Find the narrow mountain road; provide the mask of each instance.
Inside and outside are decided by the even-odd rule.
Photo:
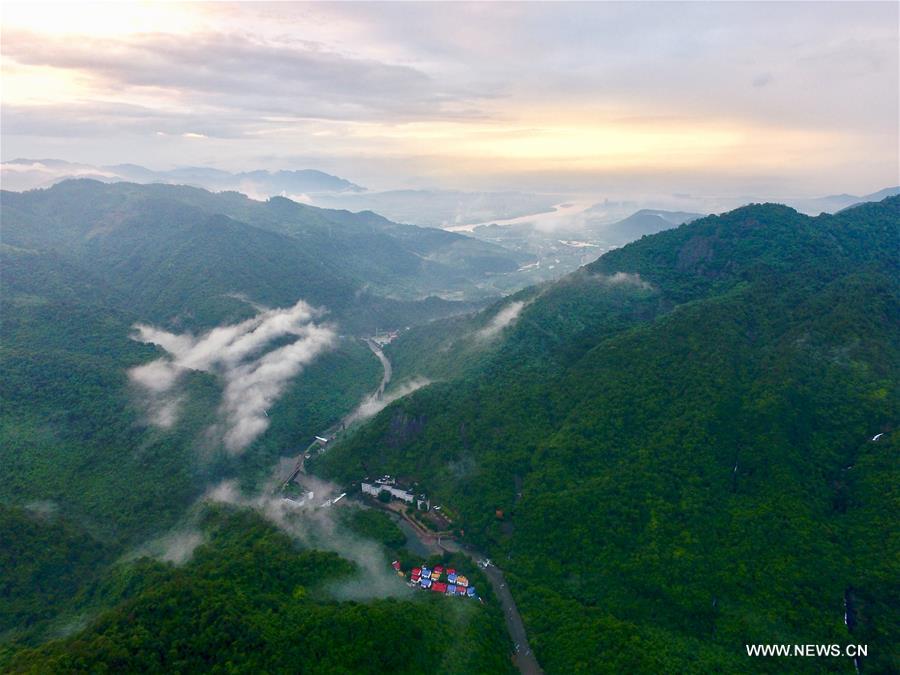
[[[524,624],[508,585],[502,572],[499,568],[492,564],[483,569],[501,606],[507,628],[515,646],[514,662],[523,675],[541,675],[543,671],[529,645]],[[453,541],[451,545],[471,558],[475,562],[486,558],[476,550]],[[453,550],[440,539],[438,544],[447,550]]]
[[[483,569],[500,603],[508,632],[515,646],[514,662],[522,675],[539,675],[543,672],[528,643],[523,621],[501,570],[493,564]],[[486,556],[471,547],[459,544],[455,539],[444,534],[432,533],[407,516],[405,512],[380,505],[377,507],[389,512],[403,524],[403,531],[409,537],[413,537],[417,543],[416,548],[421,552],[427,551],[435,553],[448,552],[461,552],[477,564],[479,560],[485,560]],[[370,398],[378,400],[382,399],[384,392],[392,377],[392,365],[377,343],[370,338],[363,338],[367,345],[382,364],[384,372],[380,385]],[[352,413],[321,434],[330,442],[352,417]],[[303,453],[299,457],[288,482],[305,470]],[[307,451],[312,449],[314,442]]]
[[[384,372],[382,380],[379,387],[373,396],[379,400],[382,398],[386,387],[390,381],[392,376],[392,366],[389,360],[384,354],[383,351],[375,341],[370,338],[363,338],[370,349],[376,356],[382,364]]]
[[[543,671],[532,651],[527,639],[527,634],[519,611],[501,570],[492,564],[483,569],[486,576],[501,606],[508,632],[515,646],[514,662],[522,675],[541,675]],[[395,517],[404,525],[403,529],[404,533],[415,538],[418,550],[426,550],[434,553],[447,552],[461,552],[477,564],[479,560],[485,560],[486,556],[470,546],[461,544],[451,537],[430,532],[407,516],[405,512],[378,505],[381,509],[387,511]]]
[[[521,673],[525,675],[536,675],[543,672],[528,643],[525,627],[509,588],[501,571],[496,567],[492,565],[483,570],[500,602],[503,609],[507,629],[516,646],[514,660]]]
[[[362,338],[381,363],[383,368],[383,376],[377,389],[366,400],[381,400],[385,390],[392,377],[392,364],[375,341],[370,338]],[[315,439],[297,458],[292,470],[280,484],[282,488],[292,481],[298,474],[306,472],[305,465],[305,458],[319,443]],[[322,432],[316,437],[326,439],[329,443],[354,420],[355,411],[351,411],[330,427]]]

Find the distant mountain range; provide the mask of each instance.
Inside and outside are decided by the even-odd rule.
[[[167,170],[155,170],[136,164],[96,165],[56,159],[37,159],[19,158],[0,164],[0,179],[3,189],[17,191],[49,187],[68,178],[88,178],[108,183],[125,181],[146,184],[155,183],[192,186],[216,192],[236,191],[258,200],[274,196],[282,196],[324,208],[377,212],[394,221],[432,227],[437,227],[517,217],[551,210],[563,198],[557,195],[526,193],[513,191],[497,192],[470,192],[437,189],[397,190],[374,192],[343,178],[312,169],[292,170],[254,170],[234,173],[208,167],[190,166]]]
[[[607,244],[620,245],[639,239],[643,236],[667,230],[703,217],[704,214],[686,212],[646,209],[641,209],[626,218],[608,225],[589,224],[588,228],[591,234],[601,239]]]
[[[549,211],[564,198],[559,195],[526,193],[513,191],[497,192],[469,192],[449,190],[423,189],[419,190],[396,190],[356,194],[348,192],[317,195],[313,200],[316,205],[331,208],[342,208],[352,210],[372,210],[396,221],[435,227],[444,227],[509,219]]]
[[[61,180],[74,177],[91,178],[105,182],[129,181],[140,183],[156,183],[189,185],[215,191],[233,190],[252,196],[268,196],[279,195],[299,197],[319,193],[364,192],[364,188],[345,179],[312,169],[268,171],[262,170],[234,173],[212,168],[191,166],[162,171],[158,171],[134,164],[123,164],[104,166],[76,163],[55,159],[17,159],[0,164],[0,170],[4,189],[19,191],[50,186]]]
[[[482,280],[515,271],[530,258],[487,242],[438,229],[397,224],[371,212],[354,213],[316,208],[277,196],[263,203],[232,192],[216,194],[186,186],[109,183],[80,179],[61,182],[46,190],[2,193],[3,241],[6,246],[33,252],[33,256],[58,258],[83,273],[82,278],[98,277],[125,296],[127,307],[147,320],[165,322],[190,315],[199,324],[218,324],[247,306],[234,293],[270,306],[289,306],[301,298],[326,307],[351,330],[373,330],[376,325],[405,325],[424,310],[423,318],[447,312],[451,303],[439,310],[433,297],[428,310],[415,304],[429,296],[466,300],[497,293],[479,289]],[[67,284],[74,287],[78,273]]]
[[[882,189],[873,193],[861,196],[846,194],[831,195],[819,198],[795,200],[787,200],[786,204],[804,213],[811,215],[817,215],[821,213],[835,213],[856,204],[881,201],[886,198],[900,194],[900,186],[895,186]]]

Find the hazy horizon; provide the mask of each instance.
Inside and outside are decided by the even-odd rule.
[[[840,193],[863,194],[898,183],[898,5],[894,3],[827,3],[769,4],[763,14],[750,3],[453,4],[433,3],[373,4],[117,4],[94,8],[8,3],[3,6],[3,158],[55,158],[94,164],[134,163],[160,170],[193,164],[235,171],[254,169],[319,169],[375,190],[414,188],[571,192],[818,196]]]

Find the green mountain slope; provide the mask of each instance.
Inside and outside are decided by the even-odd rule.
[[[402,326],[439,313],[453,313],[453,305],[413,304],[427,296],[480,297],[479,283],[488,275],[514,271],[521,257],[497,246],[447,232],[394,224],[374,214],[322,210],[280,198],[258,203],[236,193],[215,194],[184,186],[113,184],[74,179],[44,190],[23,193],[3,192],[4,243],[20,248],[51,251],[126,289],[155,320],[191,319],[205,325],[218,322],[229,312],[240,312],[242,304],[232,296],[240,293],[258,302],[274,305],[293,304],[298,297],[327,308],[354,329],[373,330],[378,316]],[[198,297],[206,304],[196,306]]]
[[[397,278],[397,271],[416,279],[415,261],[437,252],[446,257],[469,240],[482,249],[460,253],[463,257],[496,250],[457,235],[395,224],[371,214],[324,211],[279,198],[263,204],[234,193],[217,195],[193,188],[157,185],[105,184],[92,181],[67,181],[47,190],[2,194],[3,242],[0,252],[3,313],[0,353],[4,373],[0,436],[3,440],[1,499],[18,505],[35,500],[66,500],[75,517],[87,519],[107,535],[130,537],[172,521],[208,480],[230,474],[256,478],[279,456],[295,452],[313,434],[329,426],[377,385],[381,367],[364,345],[347,338],[304,371],[273,410],[273,428],[248,454],[227,463],[202,461],[203,432],[214,420],[221,385],[207,374],[196,372],[188,378],[184,422],[170,431],[149,429],[140,406],[140,396],[129,387],[126,370],[159,356],[161,351],[129,339],[134,323],[166,324],[179,332],[194,331],[252,316],[258,311],[247,299],[275,307],[290,306],[301,298],[327,309],[340,330],[350,333],[404,325],[459,310],[459,305],[439,300],[397,300],[373,294],[375,269],[385,281]],[[343,254],[350,250],[367,265],[356,265]]]
[[[592,225],[589,230],[592,234],[608,244],[622,245],[638,239],[643,236],[657,233],[700,218],[702,214],[686,212],[670,211],[647,209],[642,209],[621,220],[607,225]]]
[[[133,557],[148,542],[191,519],[191,508],[210,486],[231,478],[252,494],[265,487],[279,458],[293,458],[378,386],[382,365],[356,336],[381,327],[399,327],[457,311],[470,305],[405,294],[404,286],[429,273],[436,288],[460,290],[493,265],[507,264],[502,249],[468,245],[464,237],[393,224],[375,215],[328,212],[278,200],[260,204],[235,194],[216,195],[188,188],[99,184],[76,180],[34,193],[2,195],[3,243],[0,247],[0,370],[0,542],[0,669],[52,672],[233,667],[283,670],[302,661],[314,672],[396,668],[478,672],[477,660],[499,673],[508,671],[507,646],[496,611],[397,601],[338,603],[323,589],[314,603],[299,603],[287,581],[316,586],[350,572],[350,562],[313,551],[298,554],[283,536],[244,519],[229,527],[231,546],[218,537],[214,559],[184,570]],[[256,315],[260,304],[289,307],[301,299],[324,307],[336,333],[330,348],[296,374],[267,408],[268,427],[239,454],[224,453],[210,434],[221,420],[226,380],[214,371],[185,371],[177,393],[181,415],[171,427],[152,426],[146,408],[148,393],[128,380],[129,369],[162,357],[162,349],[130,339],[136,323],[162,325],[185,338]],[[55,637],[76,634],[75,638],[23,656],[15,655]],[[388,656],[371,652],[378,637],[392,644]],[[455,636],[470,644],[465,653],[452,648]],[[422,647],[419,640],[430,631],[440,640]],[[252,554],[253,569],[234,570]],[[421,263],[427,256],[446,257],[445,262]],[[457,271],[454,256],[473,268]],[[161,603],[174,611],[160,616]]]
[[[331,599],[328,588],[356,575],[356,566],[335,554],[302,548],[253,513],[219,511],[208,514],[204,529],[207,540],[184,567],[145,560],[116,570],[117,577],[107,583],[106,593],[122,600],[79,634],[35,648],[0,654],[0,666],[7,672],[38,673],[111,672],[186,672],[423,673],[510,673],[501,621],[475,602],[411,592],[395,577],[395,598],[340,603]]]
[[[750,659],[745,643],[868,643],[867,672],[889,672],[899,667],[891,647],[899,630],[897,500],[896,424],[900,416],[900,260],[900,199],[892,198],[832,216],[806,217],[778,205],[754,205],[651,236],[604,256],[563,282],[516,296],[483,317],[445,324],[442,337],[426,329],[411,332],[392,349],[401,370],[414,371],[429,361],[423,353],[445,351],[432,375],[444,379],[383,411],[368,427],[324,456],[317,467],[327,475],[347,480],[383,473],[413,477],[460,515],[467,536],[488,549],[507,571],[539,659],[548,672],[821,672],[852,672],[850,659]],[[472,336],[513,302],[523,302],[521,312],[479,356]],[[852,634],[843,623],[845,596],[850,599]],[[453,356],[459,354],[460,379],[453,379]]]

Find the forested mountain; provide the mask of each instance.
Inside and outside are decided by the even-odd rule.
[[[218,323],[229,312],[246,311],[246,303],[230,296],[239,293],[260,304],[279,305],[294,303],[299,296],[315,305],[323,305],[355,330],[374,330],[374,324],[402,325],[442,313],[452,313],[454,308],[434,299],[425,304],[410,305],[431,295],[457,298],[485,296],[479,286],[488,276],[514,271],[525,258],[501,247],[449,232],[393,223],[375,214],[323,210],[279,198],[259,203],[236,193],[215,194],[183,186],[115,184],[80,180],[63,182],[47,190],[22,193],[4,192],[2,202],[5,245],[42,252],[53,252],[112,285],[126,287],[130,303],[148,314],[146,320],[169,321],[190,312],[199,323]]]
[[[896,527],[900,352],[900,197],[814,218],[774,204],[752,205],[642,238],[556,282],[525,289],[481,312],[414,325],[387,349],[398,381],[424,375],[435,382],[391,406],[312,463],[310,470],[345,483],[382,472],[415,480],[456,517],[455,527],[502,565],[525,621],[531,646],[547,672],[852,672],[849,659],[750,659],[745,643],[869,644],[862,672],[892,672],[900,667],[891,648],[900,627]],[[137,322],[166,326],[178,340],[255,315],[254,301],[279,308],[302,298],[328,307],[330,319],[349,332],[369,327],[356,313],[371,306],[371,321],[432,319],[448,309],[374,294],[421,283],[403,267],[411,259],[448,256],[427,271],[456,268],[455,255],[469,260],[475,275],[483,248],[366,214],[335,214],[276,198],[265,203],[193,189],[77,181],[41,193],[3,194],[3,283],[0,537],[10,544],[0,557],[0,668],[17,672],[89,672],[138,669],[339,672],[505,672],[510,668],[497,603],[441,605],[441,598],[402,597],[339,602],[333,588],[361,571],[346,558],[295,541],[244,509],[191,507],[208,486],[226,477],[257,488],[279,457],[298,454],[312,434],[331,424],[377,385],[381,368],[366,347],[348,335],[304,368],[266,412],[271,424],[238,455],[211,451],[209,433],[221,415],[222,380],[214,371],[190,370],[182,378],[179,421],[168,428],[150,425],[127,373],[160,357],[162,349],[130,339]],[[203,542],[182,566],[134,556],[143,541],[189,521]],[[402,539],[385,523],[361,533],[393,551]],[[343,267],[328,260],[331,244],[348,252]],[[358,256],[350,248],[351,234],[367,241]]]
[[[392,597],[338,602],[333,599],[334,590],[360,572],[354,563],[335,554],[301,546],[254,512],[219,507],[207,510],[202,519],[203,541],[186,565],[178,566],[148,558],[112,565],[104,579],[74,601],[80,607],[115,605],[78,634],[34,648],[0,648],[0,666],[5,672],[45,674],[113,672],[200,672],[409,673],[512,673],[498,608],[412,591],[394,576]],[[63,570],[86,577],[103,552],[80,543],[81,558],[64,565],[60,560],[42,560],[27,581],[61,585],[53,574]],[[26,516],[5,517],[4,532],[12,532],[16,546],[25,538],[38,538],[45,548],[61,550],[53,530],[35,536]],[[47,608],[30,608],[33,615]]]
[[[589,226],[589,232],[609,245],[622,245],[638,239],[643,236],[656,233],[700,218],[703,214],[674,211],[647,209],[642,209],[625,218],[609,225],[595,225]]]
[[[94,179],[106,182],[129,181],[140,183],[154,183],[190,185],[214,191],[231,190],[266,195],[288,194],[297,196],[312,193],[326,193],[361,192],[365,189],[345,179],[312,169],[268,171],[257,170],[234,173],[207,167],[182,167],[175,169],[158,171],[134,164],[121,164],[102,166],[70,162],[57,159],[34,159],[18,158],[0,164],[0,172],[7,189],[22,190],[48,187],[60,181],[77,177]]]
[[[227,478],[250,494],[266,493],[279,458],[294,458],[378,386],[383,367],[358,337],[380,328],[402,327],[473,307],[411,292],[419,287],[464,294],[487,272],[518,263],[503,249],[449,233],[395,224],[375,215],[320,210],[277,198],[261,204],[234,193],[216,195],[193,188],[67,181],[44,191],[2,194],[0,369],[0,541],[0,668],[36,672],[160,669],[170,672],[206,669],[283,670],[302,662],[307,672],[448,670],[480,673],[480,662],[497,672],[509,670],[508,647],[496,607],[450,606],[415,599],[379,600],[376,591],[355,602],[338,602],[325,585],[364,574],[345,558],[298,546],[274,528],[241,515],[202,531],[208,542],[185,568],[143,557],[146,543],[197,519],[195,506],[212,486]],[[173,362],[160,340],[138,341],[140,324],[171,336],[177,344],[229,345],[215,337],[230,334],[258,342],[237,356],[237,371],[193,363],[178,370],[179,383],[168,402],[178,407],[178,416],[161,424],[147,407],[154,391],[139,388],[132,376],[137,368]],[[235,451],[223,451],[219,429],[229,420],[229,388],[238,385],[232,406],[264,396],[264,426]],[[297,324],[287,322],[303,301],[323,309]],[[85,629],[77,638],[32,653],[21,650]],[[326,337],[321,352],[303,342],[309,335]],[[301,353],[294,361],[267,359],[293,349]],[[458,650],[453,637],[467,641],[467,651]]]
[[[751,659],[745,643],[869,644],[862,672],[896,672],[900,666],[893,646],[900,627],[900,558],[896,530],[900,401],[900,198],[896,197],[813,219],[777,204],[752,205],[651,236],[612,252],[558,283],[523,291],[477,317],[447,321],[411,331],[390,349],[399,373],[441,380],[384,410],[370,425],[320,459],[316,470],[345,481],[385,473],[416,479],[457,514],[466,535],[504,563],[538,658],[548,672],[854,672],[850,659]]]
[[[3,403],[0,431],[3,441],[1,496],[10,503],[63,499],[75,517],[126,539],[173,520],[204,485],[201,479],[229,473],[219,462],[196,462],[204,429],[214,422],[221,385],[209,372],[192,371],[185,382],[183,423],[165,431],[149,427],[127,370],[160,356],[160,349],[131,340],[135,324],[152,324],[189,334],[253,317],[262,305],[285,308],[301,300],[323,307],[336,330],[350,334],[308,366],[277,403],[292,415],[272,415],[271,430],[232,469],[245,476],[250,465],[262,468],[344,414],[377,385],[381,368],[366,347],[351,337],[383,328],[404,326],[468,307],[434,298],[419,301],[390,299],[372,290],[422,283],[423,276],[450,284],[508,260],[504,250],[449,233],[394,224],[375,215],[324,211],[277,198],[262,204],[236,194],[216,195],[193,188],[69,181],[44,191],[2,194],[2,329]],[[140,477],[142,489],[129,487]]]

